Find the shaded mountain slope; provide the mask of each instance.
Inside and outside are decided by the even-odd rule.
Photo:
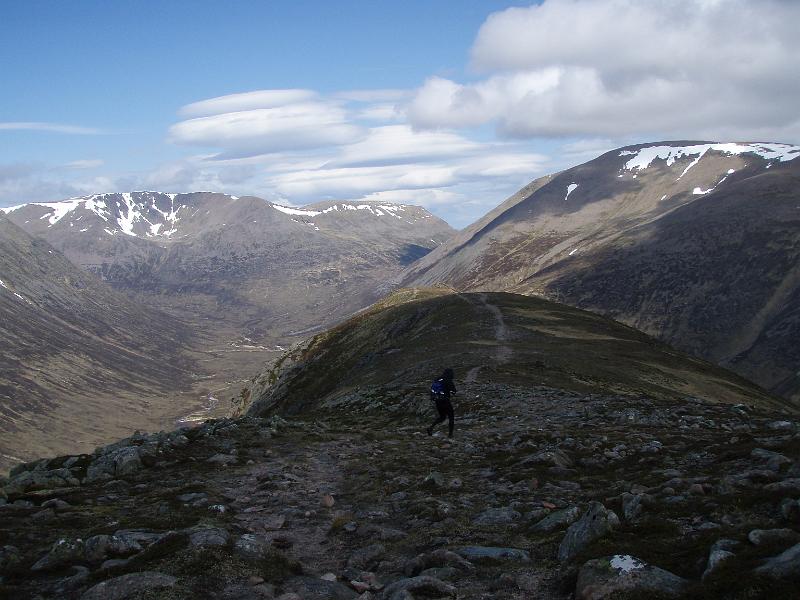
[[[428,598],[554,600],[679,597],[693,600],[790,598],[796,593],[800,544],[800,437],[796,415],[778,410],[784,403],[720,368],[682,355],[630,328],[586,312],[511,293],[449,294],[441,290],[406,290],[287,354],[281,368],[263,377],[274,386],[254,404],[250,416],[210,421],[194,429],[134,435],[87,455],[40,460],[17,468],[9,480],[0,479],[0,597],[72,600],[119,597],[159,598],[405,600]],[[433,417],[426,386],[444,364],[457,367],[456,428],[453,440],[423,433]],[[278,411],[292,416],[257,415]]]
[[[545,386],[585,393],[611,393],[675,399],[689,396],[715,402],[742,403],[785,409],[790,404],[775,398],[745,380],[701,360],[690,358],[635,330],[594,314],[528,296],[503,293],[473,293],[453,294],[443,290],[410,290],[400,292],[348,321],[316,337],[285,355],[274,369],[261,375],[253,384],[249,414],[260,415],[276,412],[292,415],[312,407],[347,408],[351,403],[368,405],[371,397],[391,394],[400,403],[409,398],[424,396],[429,381],[445,367],[452,367],[467,381],[489,381],[524,387]]]
[[[151,426],[167,414],[175,415],[165,392],[188,386],[190,362],[182,353],[189,335],[185,326],[164,314],[143,308],[76,267],[45,241],[33,238],[0,214],[0,337],[3,341],[0,354],[0,467],[46,453],[86,450],[137,427]],[[158,407],[150,404],[160,396]]]
[[[800,249],[800,223],[797,208],[800,196],[800,148],[776,144],[720,144],[685,142],[668,142],[634,146],[613,151],[585,164],[537,181],[454,239],[411,266],[399,282],[404,285],[445,283],[461,290],[503,290],[542,296],[604,314],[640,329],[686,351],[731,368],[787,398],[800,399],[800,356],[791,340],[800,334],[797,267]]]

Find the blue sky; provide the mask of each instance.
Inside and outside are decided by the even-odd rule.
[[[767,0],[758,11],[744,0],[685,0],[677,4],[650,0],[545,0],[541,5],[487,0],[391,2],[35,2],[5,3],[0,29],[0,206],[99,192],[156,189],[166,191],[215,190],[300,205],[324,199],[363,199],[420,203],[460,228],[476,219],[533,178],[587,160],[605,150],[628,143],[661,139],[703,139],[799,142],[797,72],[800,65],[792,26],[800,16],[794,3]]]

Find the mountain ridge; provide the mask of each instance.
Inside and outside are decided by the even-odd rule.
[[[795,374],[799,360],[789,343],[790,331],[797,332],[795,279],[790,275],[797,258],[796,209],[800,175],[800,146],[773,144],[728,144],[681,142],[659,142],[615,149],[591,161],[534,182],[489,214],[413,265],[393,283],[400,286],[444,283],[460,290],[509,291],[540,296],[598,312],[634,326],[691,353],[734,367],[741,373],[792,398],[800,399],[800,381]],[[737,331],[749,328],[754,347],[739,346],[731,358],[721,351]],[[769,320],[770,313],[760,313],[768,304],[781,314]],[[774,294],[790,302],[779,312],[780,300],[770,301]],[[708,304],[721,313],[718,319],[704,307]],[[770,321],[759,330],[757,320]],[[700,292],[706,284],[713,293]]]

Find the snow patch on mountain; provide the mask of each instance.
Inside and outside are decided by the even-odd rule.
[[[361,204],[357,205],[340,203],[321,210],[314,210],[301,208],[289,207],[276,204],[272,204],[273,208],[283,213],[296,216],[315,217],[319,215],[342,211],[367,211],[376,216],[392,216],[402,220],[402,216],[396,213],[405,211],[406,205],[370,204]]]
[[[568,185],[566,194],[564,200],[566,201],[571,193],[580,186],[578,185],[580,184],[572,183]]]
[[[667,166],[674,164],[676,160],[686,157],[696,157],[683,171],[677,179],[681,179],[691,168],[695,166],[706,153],[713,151],[729,155],[750,154],[755,154],[766,160],[785,162],[790,161],[800,156],[800,146],[772,143],[743,144],[733,143],[719,143],[715,144],[699,144],[687,146],[670,146],[664,145],[645,147],[638,150],[627,150],[619,152],[619,156],[633,156],[623,166],[621,171],[640,171],[646,169],[657,159],[665,161]]]
[[[292,215],[304,216],[313,217],[321,214],[321,211],[317,211],[301,209],[274,204],[273,203],[273,208],[285,214]]]

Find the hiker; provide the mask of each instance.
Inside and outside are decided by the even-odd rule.
[[[452,369],[446,368],[440,378],[433,381],[431,388],[431,399],[435,402],[438,413],[438,418],[427,430],[428,435],[432,435],[434,429],[438,424],[444,422],[445,418],[449,419],[449,437],[453,438],[454,422],[454,410],[450,400],[451,393],[455,395],[456,389],[453,382],[454,374]]]

